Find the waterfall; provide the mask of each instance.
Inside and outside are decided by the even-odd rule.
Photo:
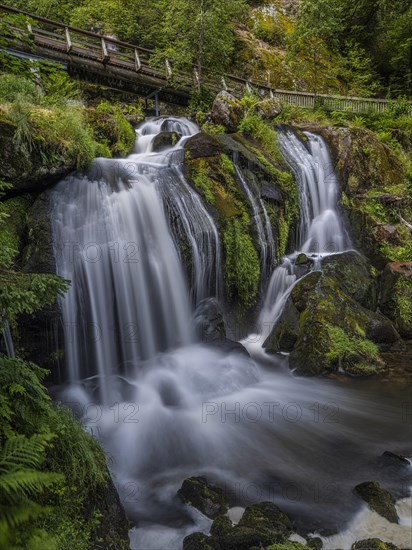
[[[337,202],[339,187],[329,150],[323,138],[308,132],[304,132],[306,143],[302,142],[292,130],[281,130],[279,134],[279,143],[282,154],[293,172],[298,185],[300,217],[296,244],[297,250],[292,254],[283,258],[280,266],[273,272],[257,322],[259,333],[259,346],[262,346],[274,327],[281,314],[288,297],[297,279],[297,272],[294,261],[300,252],[310,255],[314,258],[314,269],[320,268],[321,257],[329,254],[341,252],[350,248],[350,240],[339,214]],[[255,334],[252,341],[257,341]]]
[[[300,210],[300,222],[298,230],[297,249],[302,252],[320,254],[340,252],[348,248],[350,242],[341,220],[337,206],[337,200],[339,187],[329,150],[323,138],[308,132],[304,133],[307,140],[306,147],[293,131],[287,130],[279,133],[279,142],[282,153],[293,172],[299,188]]]
[[[109,402],[112,375],[131,375],[139,362],[155,357],[158,353],[192,343],[194,338],[191,316],[192,307],[178,247],[179,240],[183,234],[189,244],[193,263],[193,290],[195,301],[220,292],[220,245],[217,230],[212,219],[203,206],[198,195],[187,184],[175,159],[180,159],[183,142],[199,130],[187,119],[157,119],[145,123],[138,129],[135,151],[126,159],[96,159],[88,174],[71,176],[58,184],[54,190],[52,219],[57,273],[72,282],[71,288],[60,304],[64,323],[66,359],[70,382],[78,382],[86,377],[99,376],[101,400]],[[152,151],[153,138],[166,128],[180,133],[178,143],[160,153]],[[179,221],[169,220],[171,211]],[[179,228],[172,234],[171,230],[177,224]]]
[[[238,164],[235,161],[235,170],[244,191],[251,205],[253,213],[253,221],[255,225],[257,234],[260,252],[260,257],[262,280],[265,281],[268,271],[270,273],[274,260],[275,262],[276,253],[273,234],[269,216],[266,208],[261,198],[257,199],[252,191],[244,174]],[[264,224],[262,221],[261,214],[263,214],[264,220]]]

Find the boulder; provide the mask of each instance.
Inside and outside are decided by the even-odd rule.
[[[268,98],[261,101],[256,104],[254,108],[255,110],[262,118],[270,120],[277,117],[282,111],[282,106],[280,100],[274,97],[272,98]]]
[[[407,458],[403,456],[389,451],[385,451],[382,455],[381,457],[382,461],[386,462],[387,464],[394,465],[402,467],[409,466],[411,465],[411,463]]]
[[[203,133],[199,133],[189,139],[185,144],[185,148],[186,154],[190,159],[207,158],[212,157],[219,155],[222,151],[221,145],[216,137],[214,136]]]
[[[178,492],[179,496],[187,503],[191,505],[208,517],[213,519],[227,512],[229,508],[226,496],[221,488],[208,483],[205,477],[192,477],[185,480]]]
[[[381,278],[381,293],[379,306],[383,314],[393,321],[399,332],[405,338],[412,339],[412,262],[393,262],[386,265]]]
[[[184,538],[183,543],[183,550],[214,550],[218,548],[213,542],[210,537],[200,532],[196,532],[191,534]]]
[[[381,487],[378,482],[374,482],[365,482],[358,485],[354,489],[356,494],[366,502],[371,509],[392,523],[399,523],[399,518],[396,511],[393,498],[390,493]]]
[[[375,538],[367,539],[355,542],[352,546],[350,550],[398,550],[398,547],[390,543],[384,542],[382,540]]]
[[[218,518],[213,522],[211,530],[212,540],[216,541],[218,547],[227,550],[248,550],[253,547],[259,548],[286,541],[293,529],[289,519],[276,505],[271,502],[261,502],[246,508],[245,512],[237,525],[233,527],[230,521],[227,517],[222,517]]]
[[[50,156],[50,160],[48,160],[38,152],[35,147],[30,153],[23,145],[21,145],[15,137],[16,127],[11,123],[0,121],[0,148],[1,152],[0,159],[0,180],[11,183],[14,190],[19,192],[30,191],[40,191],[62,179],[65,175],[77,168],[74,160],[63,156],[60,151],[54,150]]]
[[[196,308],[194,315],[195,330],[200,339],[201,342],[210,342],[226,336],[226,330],[222,311],[219,302],[214,298],[208,298],[201,301]]]
[[[308,547],[315,550],[321,550],[323,547],[323,542],[321,538],[319,537],[315,537],[307,539],[307,547]]]
[[[400,337],[390,321],[382,315],[363,307],[355,298],[366,304],[373,304],[375,294],[373,278],[368,274],[361,258],[355,254],[350,253],[347,255],[331,256],[323,267],[323,272],[313,271],[299,280],[293,288],[278,322],[274,330],[264,344],[268,351],[290,351],[290,366],[300,374],[311,375],[335,372],[343,372],[354,376],[376,374],[382,372],[385,366],[378,351],[391,348],[399,343]]]
[[[227,91],[221,91],[216,97],[212,106],[211,116],[214,123],[223,125],[228,132],[235,133],[243,115],[243,109],[239,101]]]
[[[176,132],[169,132],[163,131],[158,134],[154,137],[152,144],[152,152],[161,152],[174,146],[179,141],[180,137]]]

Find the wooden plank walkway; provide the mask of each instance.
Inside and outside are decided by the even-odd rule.
[[[154,97],[158,100],[183,105],[188,105],[192,91],[198,84],[198,77],[195,65],[187,72],[174,70],[172,61],[164,58],[159,64],[155,51],[105,36],[66,25],[0,4],[0,14],[12,14],[25,16],[27,20],[27,27],[14,29],[18,38],[8,41],[8,49],[24,55],[40,57],[61,63],[67,68],[68,72],[77,78],[145,97]],[[338,96],[332,95],[274,89],[263,83],[250,81],[233,75],[205,70],[202,85],[215,92],[225,89],[238,97],[242,97],[246,90],[252,90],[262,97],[276,97],[283,103],[295,105],[302,108],[313,109],[321,104],[326,110],[359,113],[381,113],[391,108],[395,103],[389,100]],[[412,114],[412,102],[409,102],[409,114]],[[18,40],[19,34],[25,40]]]

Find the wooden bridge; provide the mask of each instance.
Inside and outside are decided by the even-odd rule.
[[[6,51],[11,54],[36,59],[46,59],[62,64],[73,77],[108,87],[115,90],[133,93],[148,99],[153,98],[156,104],[156,113],[159,109],[159,101],[187,106],[193,89],[200,85],[198,74],[195,65],[188,71],[175,70],[172,60],[164,58],[160,60],[155,51],[121,41],[109,36],[105,36],[73,27],[0,4],[0,15],[9,14],[23,16],[24,24],[13,27],[13,36],[4,37],[7,42]],[[328,110],[361,113],[380,113],[389,109],[394,102],[386,100],[349,97],[274,89],[262,82],[252,82],[237,76],[210,71],[203,69],[201,85],[216,93],[224,88],[237,97],[242,97],[247,89],[263,97],[275,97],[284,103],[310,109],[321,105]],[[409,113],[412,114],[412,103],[409,103]]]

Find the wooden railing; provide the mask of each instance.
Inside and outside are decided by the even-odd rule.
[[[197,69],[194,65],[186,71],[176,70],[171,59],[162,58],[155,51],[96,33],[70,26],[0,4],[0,12],[26,16],[28,26],[15,29],[16,37],[9,46],[27,53],[37,54],[69,65],[84,66],[85,70],[97,71],[100,66],[113,76],[118,76],[126,80],[143,82],[152,90],[169,90],[169,94],[188,100],[193,89],[200,84]],[[351,97],[274,89],[265,83],[248,80],[234,75],[212,71],[202,68],[202,86],[216,92],[225,89],[238,97],[242,97],[247,89],[262,97],[274,97],[286,104],[290,104],[307,109],[313,109],[321,105],[327,110],[360,113],[381,113],[391,108],[395,102],[388,100]],[[19,42],[18,35],[31,38],[32,47],[27,47],[27,39]],[[407,110],[412,114],[412,103],[409,101]]]

